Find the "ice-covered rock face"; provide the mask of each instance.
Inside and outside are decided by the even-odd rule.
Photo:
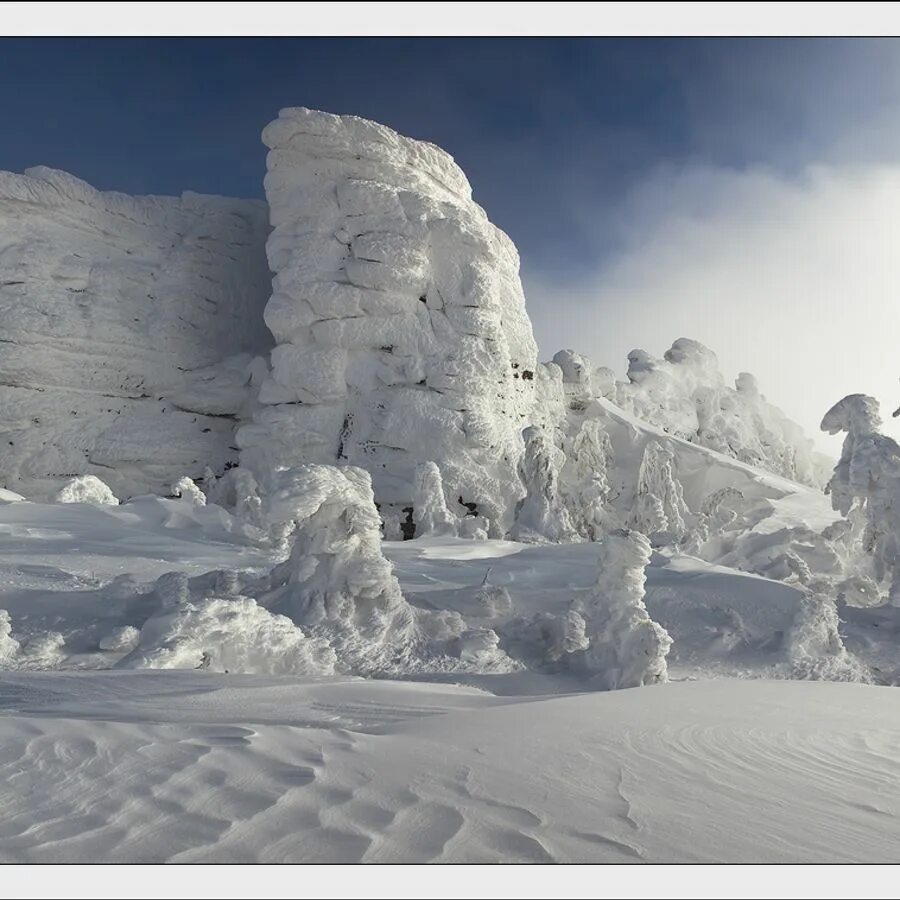
[[[66,173],[41,167],[19,175],[0,171],[0,317],[4,326],[0,351],[0,483],[39,500],[53,495],[64,479],[83,474],[100,475],[121,497],[151,491],[165,493],[172,480],[182,475],[200,476],[207,464],[220,473],[227,460],[235,458],[232,417],[241,406],[249,356],[226,369],[222,377],[204,369],[233,354],[264,352],[272,344],[261,319],[270,281],[263,248],[268,230],[265,204],[187,193],[178,198],[129,196],[96,190]]]
[[[471,187],[450,156],[435,146],[406,138],[374,122],[296,108],[284,110],[264,131],[263,140],[271,148],[265,184],[273,229],[266,248],[275,279],[264,317],[278,344],[272,354],[272,375],[259,396],[265,407],[238,435],[243,462],[262,478],[275,466],[314,462],[356,464],[372,473],[377,498],[386,516],[409,511],[416,464],[433,460],[440,468],[448,496],[473,504],[492,521],[493,534],[504,533],[516,500],[523,493],[515,471],[522,449],[520,434],[533,401],[536,347],[525,309],[516,248],[471,199]]]

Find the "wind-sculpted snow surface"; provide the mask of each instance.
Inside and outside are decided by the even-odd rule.
[[[267,230],[265,204],[187,193],[179,197],[134,197],[97,190],[66,173],[39,166],[20,175],[0,171],[0,317],[3,327],[0,349],[0,483],[34,498],[51,497],[63,479],[84,474],[100,475],[120,495],[166,491],[173,478],[186,474],[198,478],[207,464],[219,473],[234,456],[233,423],[247,392],[249,355],[218,379],[217,397],[209,398],[218,369],[208,370],[229,355],[263,352],[270,344],[261,316],[269,288],[263,248]]]
[[[753,375],[741,373],[735,381],[735,388],[728,387],[719,369],[717,357],[712,351],[696,341],[680,337],[660,360],[642,350],[634,350],[628,356],[628,381],[615,385],[615,402],[643,420],[672,434],[782,476],[808,485],[821,486],[827,478],[828,459],[814,450],[812,442],[799,426],[765,400]]]
[[[516,248],[472,200],[469,182],[450,156],[433,145],[402,137],[384,126],[361,119],[296,108],[283,110],[262,136],[270,150],[265,183],[273,229],[266,248],[275,279],[264,317],[276,340],[271,375],[259,394],[264,407],[238,434],[243,460],[264,484],[266,473],[276,466],[346,462],[369,470],[385,519],[408,517],[416,465],[433,460],[440,468],[447,493],[456,503],[471,504],[490,521],[491,535],[504,536],[521,489],[516,471],[534,392],[536,348],[524,304]]]

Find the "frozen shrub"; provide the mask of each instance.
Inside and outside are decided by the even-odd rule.
[[[109,505],[118,505],[119,501],[108,486],[98,478],[92,475],[83,475],[71,479],[59,490],[54,499],[58,503],[86,503],[100,506]]]

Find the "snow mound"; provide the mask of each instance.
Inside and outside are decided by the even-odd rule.
[[[432,461],[440,467],[447,496],[462,504],[474,504],[498,538],[507,532],[513,507],[522,490],[515,471],[522,449],[520,433],[535,395],[536,347],[525,309],[516,248],[473,201],[468,181],[449,155],[433,145],[405,138],[374,122],[299,108],[285,110],[264,131],[263,140],[270,149],[265,184],[273,228],[266,248],[275,279],[264,317],[278,344],[271,354],[272,374],[259,391],[263,407],[238,433],[242,464],[250,468],[263,486],[272,468],[310,463],[359,465],[372,472],[376,497],[386,518],[405,519],[412,506],[416,465]]]
[[[261,316],[270,285],[263,249],[268,228],[265,204],[187,193],[179,197],[135,197],[97,190],[67,173],[38,166],[21,175],[0,171],[0,310],[4,339],[0,347],[0,416],[4,451],[0,464],[0,483],[40,500],[52,496],[62,479],[83,474],[101,474],[119,495],[166,491],[173,478],[185,473],[198,477],[207,463],[220,472],[233,457],[233,421],[218,416],[236,414],[245,386],[236,384],[226,410],[208,400],[209,367],[234,354],[264,352],[270,344]]]
[[[116,506],[120,502],[108,485],[95,476],[89,474],[71,479],[59,490],[54,499],[58,503],[88,503],[100,506]]]

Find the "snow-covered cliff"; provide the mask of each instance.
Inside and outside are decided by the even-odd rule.
[[[273,228],[267,247],[270,268],[277,274],[264,317],[278,344],[272,353],[272,375],[259,393],[264,409],[238,433],[242,463],[262,476],[274,466],[314,462],[355,464],[369,470],[384,516],[412,522],[410,507],[417,462],[435,461],[440,467],[448,497],[461,514],[463,502],[489,518],[494,535],[505,533],[513,502],[523,493],[516,471],[522,448],[521,433],[533,405],[536,347],[525,308],[516,248],[472,200],[468,181],[449,155],[433,145],[405,138],[377,123],[298,108],[285,110],[264,131],[263,140],[271,149],[265,183]]]
[[[228,356],[264,352],[271,343],[261,316],[270,288],[263,247],[268,230],[266,204],[186,193],[180,197],[134,197],[96,190],[68,173],[37,167],[22,175],[0,172],[0,483],[37,499],[52,494],[64,476],[97,473],[120,494],[167,491],[170,481],[180,475],[202,476],[206,464],[219,471],[235,458],[233,417],[241,405],[250,357],[233,359],[226,369],[205,370]]]

